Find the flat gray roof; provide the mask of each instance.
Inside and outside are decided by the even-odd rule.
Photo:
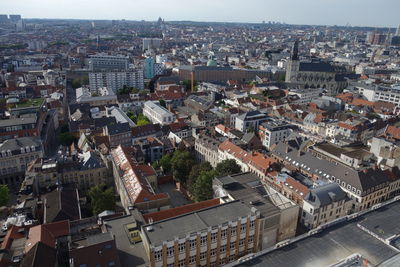
[[[399,264],[398,260],[400,253],[392,247],[358,227],[359,224],[383,238],[400,233],[400,227],[398,223],[400,216],[400,201],[397,202],[362,216],[350,222],[345,222],[327,229],[318,234],[312,236],[273,251],[243,263],[234,266],[297,266],[301,267],[322,266],[330,266],[351,255],[356,253],[360,254],[372,264],[376,265],[386,261],[386,264],[393,261]]]
[[[149,231],[144,227],[144,232],[153,246],[157,246],[161,245],[163,241],[169,241],[173,240],[177,237],[180,238],[184,237],[188,234],[199,232],[213,226],[217,226],[230,221],[234,221],[241,217],[245,217],[251,214],[251,209],[239,201],[233,201],[227,203],[205,209],[191,213],[157,222],[152,224],[154,230]]]

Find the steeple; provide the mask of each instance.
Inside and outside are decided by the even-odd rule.
[[[296,40],[293,45],[291,55],[291,60],[299,60],[298,51],[298,47],[299,43],[298,40]]]

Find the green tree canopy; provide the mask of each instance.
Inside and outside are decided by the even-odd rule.
[[[167,108],[166,103],[167,102],[163,99],[160,99],[159,102],[162,107]]]
[[[65,146],[69,146],[74,142],[76,141],[75,135],[74,137],[70,132],[63,132],[65,133],[61,133],[58,137],[58,139],[61,145]]]
[[[9,190],[7,185],[5,185],[1,184],[0,187],[0,206],[6,206],[8,203],[10,199]]]
[[[171,161],[172,165],[172,173],[175,179],[181,183],[186,184],[188,177],[190,173],[191,169],[195,162],[191,153],[186,151],[184,151],[176,150],[174,153]]]
[[[213,195],[212,183],[215,176],[215,171],[211,170],[209,171],[205,171],[201,172],[199,176],[198,176],[193,189],[193,194],[196,202],[197,201],[204,201],[210,199],[212,199]]]
[[[100,184],[89,189],[88,196],[89,196],[93,214],[97,215],[105,210],[115,210],[115,200],[113,188],[107,188],[104,184]]]
[[[223,161],[218,164],[217,165],[215,171],[216,169],[216,175],[219,176],[225,176],[233,174],[236,174],[241,172],[241,167],[237,164],[235,160],[231,159],[228,159]]]
[[[139,114],[138,118],[137,116],[137,120],[136,124],[137,126],[141,126],[146,125],[151,123],[151,122],[147,117],[142,114]]]
[[[72,84],[72,86],[74,89],[82,87],[83,85],[87,85],[89,84],[89,80],[87,75],[85,76],[84,76],[73,79]]]
[[[164,154],[161,159],[157,162],[155,162],[153,163],[153,167],[156,168],[162,167],[163,171],[167,174],[171,172],[172,166],[172,158],[170,154]]]
[[[191,169],[188,179],[188,188],[190,192],[194,192],[194,187],[196,183],[198,177],[201,173],[205,171],[209,171],[213,170],[213,169],[210,163],[206,161],[204,161],[199,164],[194,165]]]

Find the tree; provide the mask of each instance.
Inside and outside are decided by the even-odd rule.
[[[193,157],[191,153],[186,151],[176,150],[173,155],[172,160],[171,158],[172,173],[175,179],[181,183],[186,185],[186,182],[190,173],[192,167],[194,163],[194,161]]]
[[[92,209],[93,214],[97,215],[98,214],[106,210],[115,210],[115,200],[113,188],[107,188],[104,184],[100,184],[89,189],[88,194],[90,201]]]
[[[63,132],[65,133],[61,133],[58,137],[58,139],[61,145],[65,146],[69,146],[74,142],[76,141],[75,135],[74,137],[70,132]]]
[[[142,114],[138,114],[140,115],[138,116],[136,124],[137,126],[141,126],[146,125],[151,123],[151,122],[147,117]]]
[[[192,90],[192,81],[190,80],[185,80],[182,82],[187,92],[193,91]],[[197,84],[195,80],[194,83],[194,89],[193,87],[194,91],[196,91],[196,86]]]
[[[164,173],[170,173],[172,168],[172,159],[171,155],[167,154],[164,154],[161,159],[157,162],[153,163],[153,167],[157,169],[157,168],[162,167]]]
[[[215,171],[211,170],[212,171],[205,171],[201,172],[196,181],[193,192],[194,197],[196,202],[202,201],[209,200],[207,199],[212,199],[213,195],[212,183],[215,176]]]
[[[190,192],[194,192],[194,187],[197,179],[201,172],[208,171],[214,170],[213,169],[210,163],[206,161],[204,161],[199,164],[197,164],[192,167],[189,175],[187,185],[188,183],[188,188]]]
[[[84,76],[80,77],[73,79],[72,84],[72,88],[74,88],[74,89],[82,87],[83,85],[87,85],[89,82],[88,76]]]
[[[241,172],[241,167],[237,164],[235,160],[231,159],[228,159],[223,161],[218,164],[217,165],[215,171],[216,169],[216,175],[219,176],[225,176],[233,174],[236,174]]]
[[[8,203],[10,199],[8,186],[6,185],[1,184],[0,187],[0,206],[6,206]]]
[[[159,102],[162,107],[167,108],[166,103],[167,102],[163,99],[160,99]]]

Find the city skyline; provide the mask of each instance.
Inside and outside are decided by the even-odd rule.
[[[284,0],[279,2],[271,1],[252,0],[246,5],[237,0],[225,0],[217,1],[205,0],[200,3],[196,1],[186,1],[184,6],[181,0],[174,0],[167,2],[138,0],[134,2],[123,0],[114,0],[112,6],[106,1],[85,1],[85,3],[75,0],[70,1],[62,0],[57,1],[41,0],[22,0],[18,1],[8,2],[0,4],[1,9],[3,14],[20,14],[25,18],[77,19],[100,20],[121,19],[155,21],[159,16],[168,21],[188,21],[221,22],[258,23],[265,21],[284,22],[290,24],[325,25],[385,27],[397,27],[400,22],[395,14],[400,7],[400,2],[395,0],[387,0],[383,1],[387,9],[382,8],[382,3],[371,0],[356,0],[348,1],[340,0],[328,3],[324,1],[306,0],[298,1]],[[363,14],[363,16],[357,16],[353,14]]]

